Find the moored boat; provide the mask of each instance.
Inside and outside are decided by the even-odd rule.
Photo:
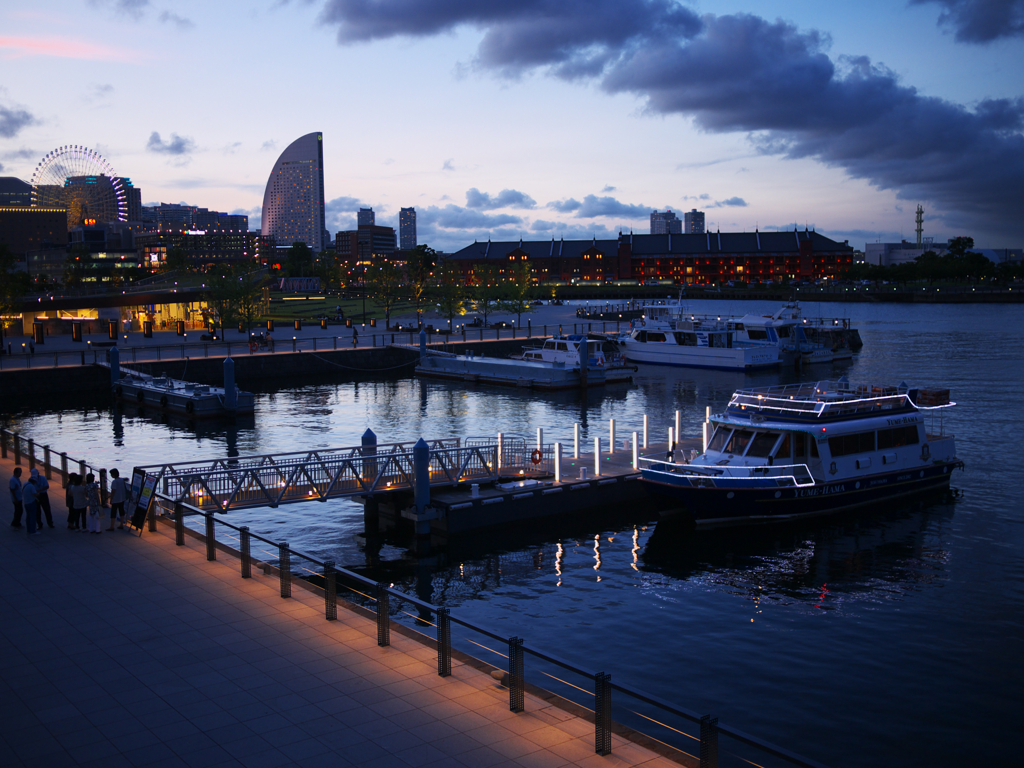
[[[579,368],[580,363],[580,349],[585,345],[589,366],[603,369],[606,383],[630,382],[637,367],[628,364],[620,353],[608,355],[604,352],[605,338],[593,339],[584,334],[571,334],[566,336],[555,336],[545,340],[542,346],[524,347],[521,352],[511,355],[509,359]]]
[[[749,371],[778,366],[781,359],[779,347],[772,345],[760,346],[735,344],[736,331],[719,322],[709,322],[692,319],[660,319],[656,316],[635,322],[628,339],[619,342],[627,362],[686,367]]]
[[[904,384],[895,387],[852,385],[844,379],[796,385],[741,389],[734,393],[724,413],[711,417],[712,430],[704,452],[683,463],[642,459],[641,478],[655,491],[675,499],[679,506],[663,514],[688,514],[700,526],[731,525],[787,520],[820,515],[949,486],[952,470],[964,465],[956,456],[954,436],[945,432],[941,413],[951,406],[948,390],[911,389]]]
[[[169,412],[182,414],[195,418],[202,418],[254,414],[254,397],[252,393],[235,388],[233,408],[224,387],[209,386],[173,379],[165,376],[155,377],[136,372],[128,372],[112,386],[113,394],[120,399],[135,403],[141,407],[156,407]]]

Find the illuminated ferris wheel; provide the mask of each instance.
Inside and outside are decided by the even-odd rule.
[[[127,196],[124,182],[105,159],[95,150],[75,145],[68,145],[56,149],[45,155],[36,168],[31,180],[33,207],[67,208],[68,229],[85,224],[127,220]]]

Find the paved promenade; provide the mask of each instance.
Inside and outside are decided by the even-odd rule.
[[[279,766],[564,766],[677,765],[615,735],[612,756],[595,755],[593,725],[528,694],[524,714],[509,713],[508,692],[486,674],[453,659],[453,676],[438,678],[435,651],[395,632],[389,648],[378,648],[374,622],[350,611],[338,610],[338,622],[324,620],[322,598],[298,588],[291,599],[280,599],[277,580],[254,570],[252,580],[240,579],[237,559],[207,562],[202,545],[186,536],[186,547],[176,547],[166,529],[138,537],[121,530],[92,535],[67,530],[63,491],[55,477],[50,492],[56,526],[35,537],[9,527],[13,507],[5,487],[0,504],[0,574],[0,766]],[[0,459],[0,478],[6,486],[14,464]]]

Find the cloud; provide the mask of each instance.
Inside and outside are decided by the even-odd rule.
[[[276,141],[272,140],[266,140],[261,146],[260,151],[271,151],[275,149],[277,145],[276,146]]]
[[[717,201],[709,206],[709,208],[734,207],[746,207],[748,205],[744,199],[739,197],[732,197],[725,200]]]
[[[629,94],[641,99],[650,115],[680,115],[710,133],[743,132],[757,152],[789,158],[809,158],[879,188],[895,190],[898,198],[930,204],[949,225],[1017,245],[1024,236],[1024,183],[1024,135],[1010,126],[1024,120],[1024,99],[986,99],[973,108],[921,94],[886,68],[865,57],[829,57],[829,35],[748,14],[699,16],[672,0],[497,0],[485,4],[456,0],[375,0],[326,0],[321,19],[335,27],[342,44],[398,37],[424,37],[470,26],[483,32],[472,65],[508,78],[536,70],[563,79],[593,81],[608,94]],[[1020,33],[1022,0],[924,0],[941,3],[963,39],[983,40]]]
[[[536,207],[536,202],[529,195],[512,189],[504,189],[494,197],[482,192],[475,188],[471,188],[466,195],[468,208],[487,210],[502,208],[518,208],[529,209]]]
[[[988,43],[998,39],[1024,36],[1024,0],[910,0],[910,3],[919,5],[932,4],[939,5],[943,9],[937,21],[939,26],[953,29],[957,42],[972,43]]]
[[[0,105],[0,137],[8,139],[12,139],[20,132],[24,129],[39,122],[31,113],[26,110],[13,106]]]
[[[182,31],[191,29],[195,27],[194,22],[187,18],[178,15],[169,11],[163,11],[158,17],[161,22],[167,24],[172,24]]]
[[[505,225],[523,223],[520,217],[508,214],[488,214],[454,205],[447,205],[442,208],[431,206],[417,211],[417,224],[419,228],[420,220],[446,229],[479,229],[499,227]]]
[[[609,185],[607,185],[600,191],[603,193],[610,193],[615,191],[617,187]]]
[[[444,161],[442,167],[442,171],[454,171],[455,169],[453,163],[453,159],[448,159]]]
[[[112,5],[115,11],[122,13],[136,19],[140,19],[144,10],[150,5],[149,0],[112,0],[112,2],[105,0],[90,0],[90,4],[97,6],[103,6]]]
[[[39,151],[27,148],[22,148],[15,150],[6,150],[0,153],[0,158],[7,160],[37,160],[43,155]]]
[[[102,99],[112,94],[115,90],[113,85],[109,84],[98,84],[93,87],[93,99]]]
[[[547,207],[561,213],[575,213],[576,218],[589,218],[605,216],[614,216],[629,219],[637,219],[649,217],[650,207],[643,205],[634,205],[623,203],[610,196],[599,197],[594,195],[587,195],[581,202],[573,198],[561,201],[548,202]]]
[[[94,43],[58,37],[16,37],[6,36],[0,38],[0,49],[6,58],[20,58],[26,56],[44,56],[88,60],[117,61],[132,61],[140,58],[140,54],[124,46],[113,47]]]
[[[153,152],[179,156],[187,154],[195,149],[195,143],[191,138],[185,137],[172,133],[169,141],[163,141],[159,133],[155,131],[151,133],[147,145],[147,149]]]

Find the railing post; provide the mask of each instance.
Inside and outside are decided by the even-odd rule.
[[[99,480],[101,504],[106,507],[108,501],[107,470],[104,468],[99,469]]]
[[[510,712],[523,712],[525,708],[525,688],[522,639],[518,637],[510,637],[508,643],[510,707]]]
[[[291,598],[290,552],[287,542],[279,542],[279,549],[280,594],[282,598]]]
[[[13,441],[15,460],[15,465],[21,466],[21,450],[20,435],[17,433],[13,433]]]
[[[600,672],[595,674],[595,752],[600,755],[609,755],[612,751],[611,728],[611,696],[610,675]]]
[[[244,579],[251,578],[251,567],[250,536],[248,526],[241,526],[239,531],[240,535],[241,569],[241,577]]]
[[[69,476],[67,457],[66,453],[60,453],[61,461],[62,487],[66,488],[68,481],[68,474]]]
[[[700,720],[700,768],[718,768],[718,717],[713,718],[709,715],[703,715]]]
[[[0,429],[0,458],[7,459],[7,430]]]
[[[30,439],[28,441],[28,454],[29,466],[30,470],[34,468],[36,463],[35,452],[35,445],[34,440]]]
[[[184,546],[184,511],[183,507],[180,503],[176,503],[174,508],[175,528],[175,544],[179,546]]]
[[[333,621],[337,619],[337,603],[335,562],[331,560],[326,560],[324,564],[325,596],[325,618],[329,621]]]
[[[52,478],[51,453],[49,445],[44,445],[44,470],[46,479],[49,480]]]
[[[386,647],[390,645],[390,626],[388,585],[382,582],[378,582],[376,586],[377,614],[378,647]]]
[[[450,620],[450,609],[442,607],[437,610],[437,633],[438,655],[438,675],[442,677],[446,677],[451,675],[451,643]]]
[[[215,520],[213,511],[206,514],[206,539],[207,561],[216,561],[216,541]]]

